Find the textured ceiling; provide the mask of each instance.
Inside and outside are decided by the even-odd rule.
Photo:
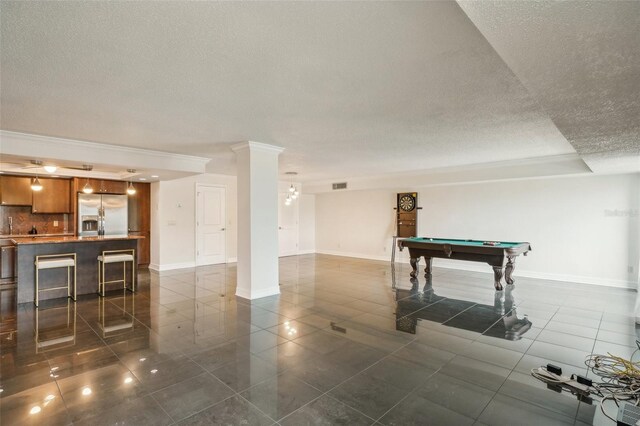
[[[251,140],[285,147],[280,171],[297,170],[302,180],[357,176],[576,153],[536,101],[455,2],[7,2],[1,2],[1,127],[8,130],[211,157],[208,172],[235,173],[230,145],[238,141]]]
[[[594,171],[640,171],[640,1],[603,1],[597,2],[575,1],[530,2],[486,1],[459,1],[460,5],[506,63],[549,115],[557,127]]]

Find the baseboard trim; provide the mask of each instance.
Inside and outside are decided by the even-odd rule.
[[[280,294],[280,290],[278,286],[273,287],[252,292],[248,289],[237,287],[236,292],[236,296],[246,299],[251,300],[257,299],[261,298]]]
[[[299,250],[297,254],[300,255],[315,254],[316,252],[316,250],[314,249],[310,249],[306,250]]]
[[[547,280],[568,282],[618,288],[633,289],[637,289],[638,284],[632,281],[619,280],[597,277],[591,277],[567,274],[562,274],[516,269],[514,273],[514,278],[522,277]],[[433,261],[433,266],[442,268],[476,272],[492,273],[491,268],[487,265],[474,262],[468,262],[435,258]],[[371,260],[386,261],[390,262],[390,256],[379,256],[348,252],[342,252],[330,250],[317,250],[316,253],[321,254],[349,257]],[[396,251],[396,263],[408,263],[408,258],[403,260],[403,252]]]
[[[333,256],[349,257],[362,259],[386,261],[390,262],[390,256],[382,256],[366,255],[358,253],[348,252],[342,252],[330,250],[316,250],[315,254],[335,255]]]
[[[191,262],[186,262],[167,264],[157,265],[159,264],[149,264],[148,268],[155,271],[159,272],[172,270],[179,269],[193,268],[197,266],[194,260]],[[225,263],[237,263],[237,258],[228,258]],[[206,265],[198,265],[201,266],[208,266]]]
[[[611,287],[633,289],[637,289],[637,284],[630,281],[612,279],[597,277],[591,277],[567,274],[563,274],[517,269],[514,272],[514,278],[522,277],[538,279],[544,279],[554,281],[560,281],[576,283],[602,286]],[[481,263],[467,262],[443,259],[433,259],[433,266],[449,269],[463,270],[466,271],[492,273],[490,267]]]
[[[192,262],[187,262],[167,264],[150,264],[149,269],[160,272],[178,269],[183,269],[192,268],[196,267],[195,262],[191,261]]]
[[[632,281],[564,274],[551,273],[536,271],[517,269],[514,273],[514,278],[522,277],[555,281],[560,281],[601,286],[630,289],[637,289],[638,284]],[[476,272],[492,273],[489,266],[473,262],[467,262],[444,259],[433,259],[433,266],[448,269]],[[305,250],[298,252],[298,255],[309,254],[321,254],[370,260],[390,262],[390,256],[381,256],[350,252],[344,252],[332,250]],[[160,265],[156,264],[149,264],[149,269],[158,272],[195,267],[195,262],[184,262],[178,263]],[[268,289],[253,295],[243,295],[236,293],[239,296],[250,300],[268,296],[279,293],[279,288],[277,293],[272,293],[273,289]],[[408,263],[408,258],[405,252],[396,251],[396,263]],[[237,263],[237,258],[229,258],[226,263]]]

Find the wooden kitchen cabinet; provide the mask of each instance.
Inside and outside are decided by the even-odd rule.
[[[150,231],[150,184],[146,183],[137,183],[133,185],[137,193],[128,196],[128,226],[131,231]]]
[[[72,212],[71,202],[71,181],[67,179],[39,178],[43,187],[41,191],[32,191],[33,200],[32,207],[32,213],[68,213]]]
[[[150,183],[134,183],[134,187],[137,193],[128,196],[128,220],[129,234],[146,237],[138,241],[138,265],[148,265],[150,262]]]
[[[92,186],[95,194],[126,194],[127,182],[123,181],[119,181],[96,179],[89,179]],[[84,187],[84,183],[82,183],[81,188]]]
[[[141,265],[147,266],[150,262],[150,232],[140,232],[133,231],[129,232],[129,236],[143,236],[143,239],[139,239],[137,243],[137,247],[138,265],[143,266]]]
[[[76,178],[74,180],[74,192],[81,192],[86,185],[87,181],[93,189],[93,194],[126,194],[127,184],[129,182],[123,181],[96,179]]]
[[[0,202],[2,205],[21,206],[32,206],[32,201],[31,178],[23,176],[12,176],[4,175],[0,177]]]

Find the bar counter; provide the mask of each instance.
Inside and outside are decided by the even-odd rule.
[[[1,234],[0,239],[5,239],[26,238],[36,238],[66,236],[74,236],[74,233],[40,233],[38,234]]]
[[[48,244],[71,243],[73,242],[78,243],[87,243],[111,241],[130,240],[134,240],[143,239],[143,236],[114,235],[112,236],[97,236],[81,237],[69,235],[64,235],[62,236],[41,236],[25,237],[23,236],[10,238],[13,243],[17,245],[38,244]]]
[[[98,284],[98,269],[97,258],[103,251],[114,250],[136,249],[138,240],[145,237],[138,236],[119,235],[115,236],[80,237],[72,236],[32,237],[20,237],[11,239],[16,246],[17,252],[17,303],[34,302],[35,284],[35,257],[40,255],[74,253],[76,254],[76,287],[77,295],[97,293]],[[66,268],[44,270],[40,272],[40,288],[53,287],[66,281]],[[107,280],[122,277],[122,266],[118,264],[108,265]],[[62,297],[66,297],[66,289],[40,293],[40,300]],[[108,289],[123,288],[119,284],[114,284]]]

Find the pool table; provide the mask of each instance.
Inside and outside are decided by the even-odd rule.
[[[433,258],[443,258],[481,262],[487,263],[493,267],[494,275],[494,286],[496,290],[503,290],[501,282],[504,269],[504,277],[507,284],[514,284],[512,276],[515,265],[516,257],[521,254],[526,255],[531,249],[529,242],[494,242],[496,245],[487,245],[484,241],[455,239],[448,239],[424,237],[415,237],[397,240],[400,252],[406,247],[410,254],[410,261],[412,268],[411,277],[416,277],[419,258],[424,256],[426,264],[425,273],[430,276]]]

